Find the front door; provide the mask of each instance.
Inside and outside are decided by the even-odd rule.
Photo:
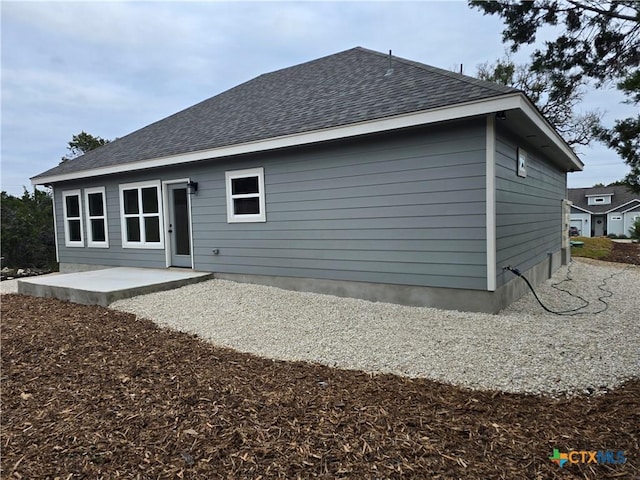
[[[191,250],[189,209],[187,189],[186,184],[168,184],[169,222],[167,230],[169,237],[169,242],[171,266],[182,267],[192,267]]]
[[[593,236],[602,236],[606,235],[607,226],[606,225],[606,216],[593,216]]]

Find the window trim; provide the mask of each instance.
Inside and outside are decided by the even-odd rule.
[[[106,189],[103,185],[102,187],[93,187],[84,189],[84,199],[86,207],[85,211],[87,230],[87,246],[93,248],[109,248],[108,222],[107,217]],[[91,216],[90,211],[89,195],[98,193],[102,194],[103,215],[99,216]],[[93,240],[92,230],[91,226],[92,220],[102,219],[104,223],[105,241],[97,241]]]
[[[227,205],[227,223],[235,223],[266,222],[265,186],[264,181],[264,167],[229,171],[225,172],[226,197]],[[245,178],[248,177],[258,177],[258,194],[232,194],[232,179]],[[234,199],[240,198],[258,198],[259,202],[259,214],[234,214]]]
[[[73,190],[62,191],[62,204],[64,225],[65,245],[67,247],[84,247],[84,230],[82,210],[82,197],[80,188]],[[68,217],[66,197],[77,196],[78,197],[79,217]],[[80,224],[80,241],[74,241],[70,239],[70,233],[68,223],[69,220],[79,220]]]
[[[164,218],[163,211],[162,190],[160,180],[148,181],[123,184],[119,184],[119,194],[120,216],[121,228],[122,248],[141,249],[164,249],[164,229],[163,222]],[[153,214],[144,214],[142,203],[142,189],[154,187],[157,189],[158,212]],[[159,220],[159,242],[147,242],[145,237],[144,222],[145,215],[148,217],[157,216]],[[125,214],[123,192],[126,190],[138,190],[138,196],[139,212],[136,214]],[[126,219],[136,217],[140,219],[140,242],[127,241],[127,230]]]

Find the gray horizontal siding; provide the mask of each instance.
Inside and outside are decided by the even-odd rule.
[[[185,165],[173,168],[95,180],[89,186],[107,186],[110,249],[66,248],[61,242],[61,261],[99,264],[165,267],[165,250],[121,249],[118,184],[146,180],[166,180],[189,177],[199,183],[198,192],[192,198],[195,269],[224,273],[270,275],[476,289],[486,288],[485,171],[484,121],[470,121],[390,135],[365,137],[356,140]],[[224,171],[264,166],[267,222],[227,224]],[[61,211],[59,207],[59,233],[63,239]],[[77,184],[67,184],[64,189],[77,188]]]
[[[227,224],[224,185],[222,171],[208,182],[206,192],[194,199],[193,220],[198,226],[195,250],[198,268],[229,273],[241,273],[466,288],[484,288],[486,284],[486,259],[484,219],[484,124],[467,122],[457,128],[447,127],[416,131],[412,134],[372,138],[320,148],[308,148],[250,160],[233,168],[265,167],[267,222],[262,224]],[[212,249],[219,249],[219,255],[212,255]]]
[[[496,144],[496,237],[497,283],[499,287],[513,278],[512,273],[502,271],[503,266],[510,265],[524,271],[543,261],[551,253],[559,252],[561,246],[562,222],[562,202],[566,194],[566,174],[547,161],[541,153],[536,151],[522,140],[518,140],[505,132],[498,132]],[[527,168],[527,175],[524,179],[516,175],[516,152],[518,146],[524,148],[528,153]]]

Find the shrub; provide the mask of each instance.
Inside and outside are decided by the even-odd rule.
[[[634,239],[640,239],[640,218],[637,218],[631,228],[629,230],[630,237]]]

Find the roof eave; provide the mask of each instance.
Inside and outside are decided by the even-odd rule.
[[[446,106],[443,107],[324,129],[288,135],[239,144],[186,153],[67,173],[31,177],[32,185],[52,184],[58,182],[174,165],[197,161],[265,151],[346,138],[451,120],[467,118],[502,111],[520,109],[536,127],[542,131],[563,154],[571,167],[566,170],[582,170],[584,166],[573,151],[522,93],[516,92],[486,99]]]
[[[572,204],[571,207],[582,211],[586,213],[592,214],[595,213],[591,211],[582,207],[578,206],[574,204]]]

